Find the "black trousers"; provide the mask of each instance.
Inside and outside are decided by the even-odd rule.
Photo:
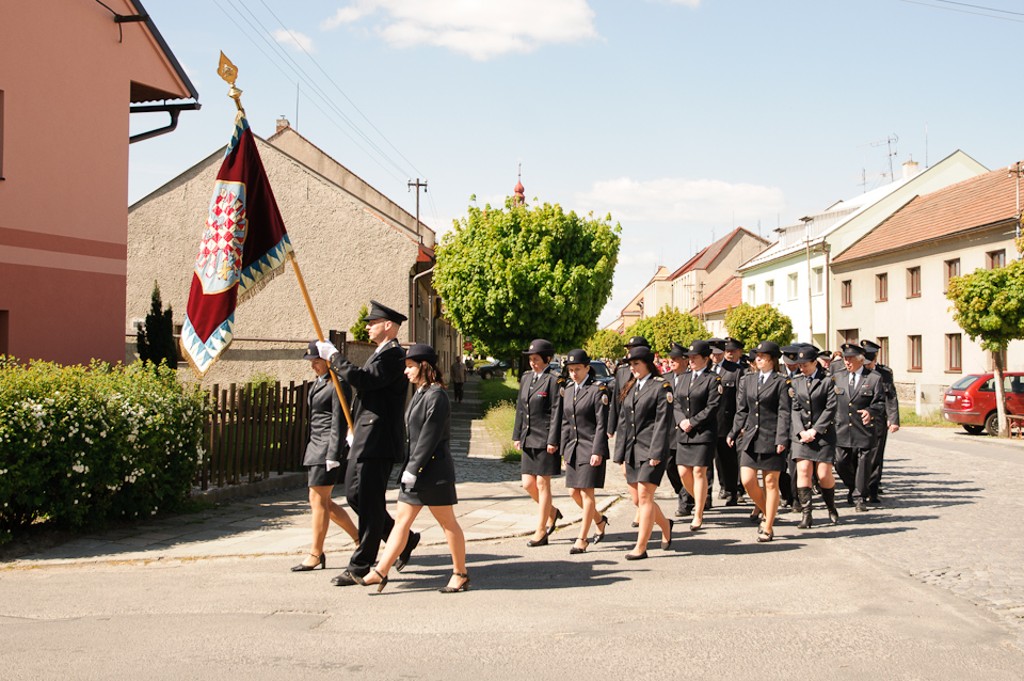
[[[346,497],[350,506],[358,515],[358,528],[360,544],[350,558],[348,568],[351,573],[364,577],[376,561],[381,542],[386,540],[395,524],[387,509],[385,496],[388,482],[394,464],[391,460],[368,459],[361,461],[349,460],[346,475]]]
[[[871,458],[873,448],[860,448],[837,446],[836,451],[836,459],[835,468],[844,484],[849,490],[854,491],[863,501],[869,497],[869,482]]]
[[[678,470],[678,466],[676,462],[676,450],[672,449],[666,461],[666,474],[671,485],[676,495],[683,494],[687,494],[684,489]]]
[[[454,397],[456,402],[462,402],[463,398],[463,393],[464,383],[453,383],[454,389]]]
[[[742,491],[739,476],[739,459],[735,448],[728,445],[725,437],[718,437],[716,443],[715,462],[721,486],[731,495],[736,495]]]
[[[877,496],[881,481],[885,448],[887,442],[888,428],[886,427],[881,429],[876,446],[872,450],[871,454],[870,469],[868,483],[868,488],[870,496]]]

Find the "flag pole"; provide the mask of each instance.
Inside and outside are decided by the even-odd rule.
[[[245,113],[240,101],[242,91],[236,87],[235,82],[237,78],[237,68],[221,51],[218,69],[218,75],[231,86],[228,95],[235,103],[239,114],[244,117]],[[300,289],[312,321],[318,340],[322,342],[326,340],[314,309],[300,268],[293,252],[288,252],[287,257],[294,269]],[[329,371],[330,375],[348,426],[348,431],[350,435],[355,431],[349,407],[338,378],[334,371]]]

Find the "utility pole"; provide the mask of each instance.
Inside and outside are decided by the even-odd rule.
[[[420,226],[420,188],[422,188],[424,193],[427,191],[427,179],[421,182],[418,177],[415,182],[411,180],[406,183],[410,191],[414,188],[416,189],[416,230],[419,241],[421,244],[423,241]]]

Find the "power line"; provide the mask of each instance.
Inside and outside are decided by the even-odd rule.
[[[1016,19],[1009,16],[1002,16],[953,7],[931,4],[922,0],[899,0],[902,2],[944,11],[948,11],[1017,23],[1024,23],[1024,19]],[[951,0],[932,0],[935,2],[941,2],[975,8],[991,12],[999,12],[1009,14],[1024,16],[1024,13],[1020,13],[964,3],[954,2]]]

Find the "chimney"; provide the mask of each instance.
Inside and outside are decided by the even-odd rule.
[[[283,130],[290,128],[290,123],[286,117],[283,115],[277,119],[276,124],[276,128],[275,133],[279,133]]]
[[[918,170],[919,164],[911,159],[902,164],[902,175],[903,179],[910,179],[920,172]]]

